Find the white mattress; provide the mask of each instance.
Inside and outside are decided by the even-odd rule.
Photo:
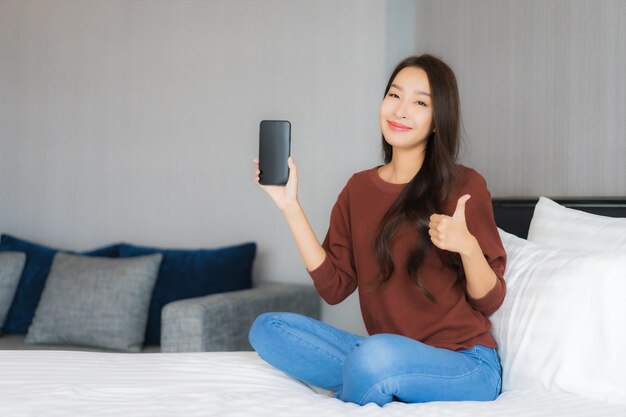
[[[151,416],[272,416],[408,416],[494,416],[553,417],[557,416],[580,417],[626,417],[626,407],[568,395],[541,391],[523,391],[505,392],[494,402],[459,402],[416,404],[391,403],[382,408],[372,404],[361,407],[330,398],[294,380],[263,362],[254,352],[120,354],[95,352],[50,351],[0,351],[0,416]]]

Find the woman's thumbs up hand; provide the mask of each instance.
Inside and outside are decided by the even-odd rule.
[[[471,197],[468,193],[458,198],[456,209],[452,216],[440,214],[434,214],[430,216],[429,229],[429,234],[434,245],[441,249],[462,254],[470,250],[474,242],[474,238],[467,229],[465,214],[465,207],[467,202]]]

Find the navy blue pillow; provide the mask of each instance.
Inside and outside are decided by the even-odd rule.
[[[161,332],[161,310],[167,304],[173,301],[225,292],[252,288],[252,267],[256,251],[256,243],[245,243],[239,245],[214,249],[181,250],[141,247],[124,244],[120,245],[120,257],[130,257],[158,253],[162,253],[163,257],[151,301],[145,339],[144,343],[148,345],[159,345]]]
[[[15,251],[26,253],[26,262],[11,306],[2,329],[2,333],[26,334],[33,318],[46,282],[54,256],[59,250],[23,240],[7,234],[3,234],[0,239],[0,252]],[[81,254],[90,256],[119,257],[119,245],[112,245]]]

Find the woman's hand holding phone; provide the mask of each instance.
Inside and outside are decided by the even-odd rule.
[[[254,171],[256,183],[269,195],[281,211],[288,223],[306,267],[310,271],[316,269],[324,261],[326,254],[314,233],[298,201],[297,195],[298,187],[297,168],[293,160],[290,156],[291,130],[290,122],[282,120],[263,120],[260,125],[259,146],[259,158],[252,161],[256,164]]]
[[[290,156],[288,159],[289,174],[287,183],[284,185],[264,185],[260,183],[260,170],[258,166],[259,162],[259,158],[252,161],[256,164],[254,171],[255,177],[255,181],[272,199],[281,211],[298,204],[297,195],[297,167]]]

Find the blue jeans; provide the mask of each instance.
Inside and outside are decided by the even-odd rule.
[[[352,334],[311,318],[293,313],[264,313],[257,318],[250,331],[249,341],[261,358],[300,381],[335,392],[335,398],[361,405],[372,402],[381,406],[394,400],[410,403],[434,401],[456,401],[465,400],[486,401],[493,400],[499,395],[501,384],[501,369],[497,352],[493,349],[479,345],[467,350],[455,351],[433,347],[403,336],[391,334],[381,334],[365,337]]]

